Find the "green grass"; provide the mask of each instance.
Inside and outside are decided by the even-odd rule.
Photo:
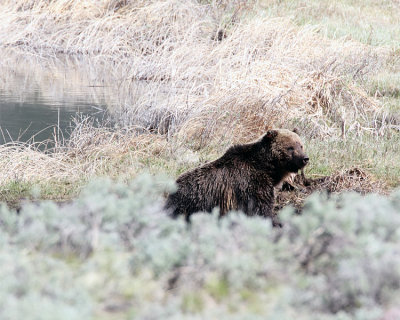
[[[394,132],[383,136],[375,136],[363,133],[359,136],[349,136],[344,139],[339,137],[307,139],[303,137],[307,153],[311,159],[310,163],[306,168],[306,175],[312,177],[327,176],[339,171],[355,167],[360,168],[371,174],[389,188],[400,187],[400,137],[398,133]],[[163,173],[171,177],[175,178],[184,172],[204,163],[215,160],[223,154],[227,149],[225,145],[204,148],[198,151],[189,149],[182,151],[190,154],[192,161],[180,161],[180,154],[172,154],[167,150],[155,156],[151,154],[140,154],[132,168],[132,160],[111,159],[103,165],[106,170],[103,174],[128,181],[135,177],[139,172],[148,172],[152,174]],[[87,184],[87,178],[78,181],[71,179],[40,181],[24,181],[16,180],[0,185],[0,201],[5,202],[12,207],[18,207],[22,199],[49,199],[59,201],[70,200],[78,195],[83,185]],[[135,151],[130,154],[125,155],[126,158],[134,157]]]
[[[229,285],[225,279],[220,279],[215,276],[213,276],[206,282],[205,287],[206,291],[216,300],[219,301],[223,301],[230,294],[230,290]]]
[[[37,181],[22,181],[16,180],[0,185],[0,201],[5,203],[12,208],[19,208],[22,200],[35,200],[40,199],[53,200],[61,202],[70,200],[78,195],[81,189],[87,182],[86,180],[78,181],[71,181],[65,180],[61,181],[57,180],[51,180],[43,182]]]
[[[188,313],[193,314],[199,313],[204,309],[205,305],[205,303],[200,292],[189,292],[185,294],[184,294],[182,298],[182,301],[181,308],[184,313]]]
[[[355,167],[361,168],[372,174],[377,178],[383,181],[390,187],[396,187],[400,185],[400,149],[400,137],[398,133],[393,133],[392,135],[388,135],[381,137],[370,136],[365,134],[358,137],[349,137],[345,140],[334,138],[321,140],[317,139],[306,141],[306,149],[311,160],[310,164],[306,171],[310,175],[329,175],[338,170]]]
[[[397,72],[392,72],[386,69],[381,72],[370,77],[366,81],[366,86],[368,91],[371,96],[375,96],[383,102],[383,104],[387,106],[389,110],[396,111],[400,111],[400,74]]]
[[[0,186],[0,202],[6,202],[9,206],[13,207],[17,207],[19,204],[21,199],[27,199],[31,198],[31,192],[33,184],[30,182],[24,182],[16,180],[15,181],[11,181],[7,183]]]
[[[344,38],[356,40],[362,43],[375,46],[389,46],[398,47],[400,44],[400,19],[398,13],[400,8],[398,3],[391,1],[357,0],[339,0],[334,2],[327,0],[295,1],[287,0],[273,2],[266,0],[260,2],[263,6],[268,14],[272,16],[292,16],[295,22],[301,25],[307,25],[316,26],[321,34],[334,39]]]

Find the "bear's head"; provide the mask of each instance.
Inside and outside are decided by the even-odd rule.
[[[309,157],[305,154],[302,141],[298,135],[296,130],[292,131],[285,129],[276,129],[270,130],[262,137],[261,143],[270,150],[271,161],[275,164],[276,167],[287,171],[288,172],[296,172],[304,167],[309,161]]]

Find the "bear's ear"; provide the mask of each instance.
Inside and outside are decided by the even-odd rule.
[[[299,136],[300,132],[298,128],[294,128],[292,131],[297,134],[298,134]]]
[[[266,134],[263,136],[262,141],[264,143],[272,141],[278,134],[279,133],[275,130],[268,130]]]

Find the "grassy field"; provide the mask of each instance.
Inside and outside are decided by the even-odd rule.
[[[24,196],[25,187],[40,184],[44,197],[67,198],[78,193],[79,188],[94,176],[104,175],[129,179],[141,171],[162,172],[175,176],[186,169],[219,156],[231,144],[251,141],[271,127],[300,128],[312,161],[306,172],[314,176],[327,175],[347,168],[358,167],[374,175],[386,189],[399,185],[399,155],[398,132],[400,123],[398,95],[400,59],[399,52],[399,19],[395,13],[398,6],[397,2],[339,1],[332,4],[328,1],[261,1],[257,3],[236,1],[71,1],[3,1],[1,5],[2,30],[0,34],[0,45],[7,53],[3,62],[11,68],[21,67],[33,59],[39,68],[54,70],[57,61],[73,73],[77,66],[61,57],[79,61],[80,72],[93,79],[101,80],[114,102],[111,114],[119,130],[96,130],[84,121],[78,125],[74,135],[52,154],[37,153],[34,146],[1,146],[2,200]],[[44,91],[52,89],[47,80],[40,79]]]
[[[399,309],[398,209],[398,192],[392,193],[400,184],[400,22],[398,1],[348,0],[337,1],[141,0],[28,0],[2,0],[0,4],[0,49],[2,53],[0,82],[8,90],[7,81],[13,72],[30,67],[38,68],[32,79],[26,79],[18,94],[23,98],[30,80],[40,84],[40,91],[56,95],[63,94],[63,90],[52,86],[51,77],[67,73],[76,80],[69,87],[100,83],[104,86],[94,92],[94,99],[110,105],[109,115],[114,125],[95,126],[89,119],[77,119],[70,140],[57,139],[55,147],[44,152],[32,143],[14,143],[0,146],[0,200],[17,208],[27,199],[64,201],[62,207],[49,202],[22,205],[22,214],[17,215],[4,206],[0,208],[0,243],[5,245],[0,260],[8,267],[0,272],[0,316],[9,319],[48,319],[43,314],[56,314],[59,319],[292,319],[300,314],[303,319],[396,319]],[[327,199],[324,195],[314,196],[305,207],[305,218],[290,218],[289,209],[284,214],[289,227],[281,232],[268,228],[268,222],[235,216],[217,223],[214,216],[200,216],[189,230],[181,221],[167,220],[159,205],[167,183],[141,174],[165,175],[173,179],[186,170],[218,157],[232,144],[253,141],[268,129],[277,127],[300,129],[310,161],[305,173],[312,178],[330,177],[320,186],[336,193],[345,190],[393,195],[387,197],[347,195]],[[37,279],[20,283],[19,269],[26,279]],[[27,310],[43,301],[43,309]],[[48,274],[52,275],[54,286],[48,286]],[[108,177],[96,184],[93,179]]]

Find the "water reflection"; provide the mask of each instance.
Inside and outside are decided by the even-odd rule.
[[[71,130],[70,126],[72,118],[78,114],[83,115],[89,115],[101,120],[105,116],[104,112],[112,102],[111,98],[106,98],[105,85],[97,83],[97,79],[91,79],[89,74],[77,67],[71,67],[71,63],[60,60],[52,60],[42,61],[17,55],[13,56],[9,52],[2,55],[8,57],[0,63],[0,145],[11,141],[32,142],[40,142],[51,139],[56,135],[58,139],[68,137]]]
[[[52,140],[55,136],[62,139],[68,138],[71,128],[71,121],[77,114],[89,115],[96,118],[103,118],[104,112],[98,110],[99,108],[106,109],[106,106],[96,105],[89,103],[82,103],[71,105],[66,103],[55,105],[50,104],[39,99],[33,99],[22,102],[17,102],[13,101],[13,97],[8,97],[0,92],[0,144],[13,141],[20,141],[41,142],[47,140]]]
[[[209,105],[203,101],[210,96],[212,81],[206,85],[200,83],[201,78],[188,81],[183,78],[156,77],[158,71],[157,66],[139,63],[139,67],[132,68],[132,59],[117,62],[104,56],[88,58],[81,56],[64,56],[38,57],[27,52],[21,52],[16,48],[0,49],[0,130],[0,144],[10,141],[28,141],[32,136],[35,142],[52,139],[55,131],[54,126],[61,137],[68,138],[72,116],[80,113],[102,119],[106,116],[101,110],[107,110],[107,120],[117,128],[154,131],[162,133],[171,133],[189,118],[198,116]],[[167,71],[173,75],[174,70]]]

